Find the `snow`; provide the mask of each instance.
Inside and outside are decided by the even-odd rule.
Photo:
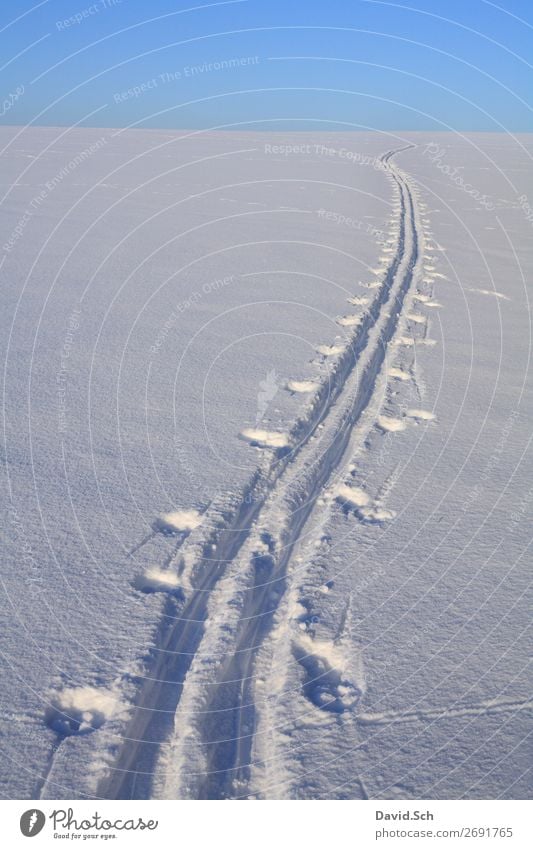
[[[337,487],[336,495],[339,500],[347,502],[357,507],[362,507],[368,504],[370,500],[369,497],[363,489],[345,484],[342,484]]]
[[[405,430],[406,426],[405,422],[402,419],[384,415],[380,415],[377,420],[377,424],[383,431],[390,432],[396,432],[400,431]]]
[[[87,731],[98,729],[107,720],[120,712],[124,713],[124,706],[112,691],[93,687],[79,687],[60,691],[50,697],[50,704],[46,711],[46,722],[54,730],[63,735],[78,733],[81,734]]]
[[[28,207],[33,212],[1,265],[6,304],[1,321],[6,366],[4,467],[8,513],[3,572],[5,596],[2,612],[4,797],[28,798],[472,798],[528,797],[526,736],[531,704],[525,671],[531,459],[530,319],[531,231],[510,175],[519,173],[520,193],[532,195],[529,137],[310,133],[301,136],[384,160],[378,170],[325,157],[271,156],[265,143],[291,143],[286,134],[70,130],[2,128],[3,231],[10,235]],[[436,142],[495,203],[490,211],[446,176],[424,151]],[[106,141],[34,209],[30,203],[68,160],[103,136]],[[345,219],[370,221],[369,230],[343,226]]]
[[[246,428],[241,432],[241,436],[246,440],[254,444],[257,444],[264,447],[283,448],[289,444],[289,439],[286,434],[260,429],[250,428]]]
[[[415,313],[410,312],[412,313],[407,313],[407,317],[409,321],[420,324],[425,324],[426,322],[426,318],[422,315]]]
[[[156,519],[154,523],[158,530],[169,533],[176,532],[185,532],[190,531],[199,526],[202,520],[201,514],[198,511],[192,510],[180,510],[163,513]]]
[[[360,511],[363,519],[368,522],[384,522],[392,520],[395,516],[397,514],[393,511],[378,507],[372,507],[370,508],[365,508]]]
[[[315,382],[311,381],[302,381],[291,379],[287,381],[287,389],[293,392],[302,393],[315,392],[319,388],[319,384]]]
[[[172,591],[178,589],[180,585],[179,578],[175,573],[155,566],[146,568],[143,573],[136,576],[135,580],[135,584],[138,589],[145,592]]]
[[[425,421],[432,421],[436,418],[435,414],[430,411],[419,409],[407,409],[405,415],[409,418]]]
[[[351,315],[346,315],[338,318],[337,323],[341,326],[348,327],[352,327],[358,325],[361,321],[361,316],[357,314],[353,314]]]
[[[390,377],[405,381],[410,379],[409,373],[402,370],[402,369],[395,366],[391,366],[388,370],[388,374]]]
[[[325,357],[332,357],[336,356],[341,353],[344,349],[344,345],[326,345],[322,344],[316,347],[317,352],[321,354]]]
[[[508,296],[500,292],[494,290],[490,290],[477,288],[471,288],[467,291],[501,299],[504,300],[511,300]]]

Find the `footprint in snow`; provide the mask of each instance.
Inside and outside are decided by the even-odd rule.
[[[393,339],[391,344],[396,347],[412,347],[416,344],[414,338],[403,335],[401,335]]]
[[[409,347],[420,346],[433,347],[437,344],[436,340],[428,338],[420,339],[415,339],[411,337],[405,336],[399,336],[393,340],[391,344],[395,347]]]
[[[160,533],[164,535],[178,537],[180,544],[194,528],[201,524],[202,516],[198,511],[192,509],[188,510],[181,510],[162,513],[152,522],[152,530],[138,543],[133,546],[128,552],[128,556],[132,556],[152,540],[156,534]]]
[[[133,583],[136,589],[142,592],[149,593],[164,592],[174,594],[182,595],[182,591],[179,584],[179,580],[177,574],[171,571],[155,566],[146,569],[135,577]]]
[[[361,321],[361,316],[357,314],[353,314],[351,315],[347,315],[337,318],[337,324],[344,327],[348,327],[357,326]]]
[[[395,512],[381,507],[376,503],[372,503],[370,496],[361,488],[343,484],[337,486],[336,495],[336,500],[343,504],[344,510],[348,513],[353,510],[358,519],[369,524],[382,524],[395,518]]]
[[[345,346],[343,345],[319,345],[316,349],[318,353],[325,357],[330,357],[335,356],[339,354],[344,350]]]
[[[376,280],[370,282],[364,283],[366,282],[360,282],[359,285],[365,288],[370,289],[374,289],[379,288],[382,284],[382,280]]]
[[[362,488],[351,486],[344,484],[340,484],[336,490],[336,497],[338,501],[352,506],[353,507],[363,507],[369,505],[371,500],[367,493]]]
[[[289,443],[289,439],[287,435],[279,432],[250,428],[245,428],[240,432],[240,437],[255,447],[278,448],[282,448],[287,447]]]
[[[376,504],[367,508],[363,508],[359,511],[359,516],[361,520],[368,524],[380,524],[390,521],[395,518],[396,514],[394,511],[383,508]]]
[[[419,324],[425,324],[426,320],[425,316],[420,315],[416,313],[407,313],[407,318],[414,323]]]
[[[437,418],[434,413],[421,409],[407,409],[405,416],[419,421],[433,421]]]
[[[398,379],[402,381],[406,381],[410,379],[409,373],[405,371],[398,367],[390,367],[388,370],[388,375],[393,378]]]
[[[125,707],[116,694],[109,690],[89,686],[76,688],[67,688],[57,692],[50,697],[49,704],[45,712],[45,723],[61,737],[86,734],[96,730],[102,726],[106,720],[125,713]]]
[[[436,301],[432,300],[431,296],[418,292],[413,296],[413,301],[416,301],[422,304],[426,307],[440,307],[443,305]]]
[[[397,432],[405,430],[406,426],[405,422],[401,419],[393,417],[385,416],[382,415],[377,417],[377,424],[380,429],[386,432]]]
[[[153,529],[163,534],[172,535],[180,533],[184,534],[188,533],[200,525],[202,521],[202,515],[197,511],[193,509],[180,510],[162,513],[156,519],[153,524]]]
[[[297,380],[289,379],[286,384],[286,389],[292,392],[297,393],[308,393],[317,391],[320,385],[316,382],[308,380]]]
[[[293,642],[292,650],[295,658],[305,672],[305,678],[302,689],[305,697],[316,707],[323,711],[340,714],[354,708],[362,696],[362,691],[346,678],[344,674],[344,659],[335,645],[303,638]],[[321,650],[319,655],[316,650]]]

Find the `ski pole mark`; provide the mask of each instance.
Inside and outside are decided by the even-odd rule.
[[[526,710],[533,710],[533,701],[526,700],[520,701],[500,699],[495,698],[477,704],[439,708],[424,710],[395,710],[373,713],[359,713],[356,717],[357,722],[363,725],[385,725],[446,719],[451,719],[466,716],[476,716],[491,715]]]

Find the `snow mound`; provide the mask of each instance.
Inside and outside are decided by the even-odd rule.
[[[286,447],[289,443],[289,439],[287,435],[279,432],[250,428],[245,428],[239,436],[251,443],[262,447],[279,448]]]
[[[410,376],[407,372],[398,367],[390,367],[388,370],[388,375],[391,377],[396,378],[400,380],[405,381],[409,380]]]
[[[370,503],[370,499],[366,492],[360,488],[342,484],[337,487],[336,494],[336,498],[341,501],[346,502],[356,507],[362,507]]]
[[[377,420],[378,426],[383,430],[387,432],[396,432],[405,430],[406,426],[405,422],[402,420],[397,418],[385,416],[379,416]]]
[[[45,720],[48,726],[62,736],[88,733],[101,727],[106,720],[124,712],[125,707],[115,693],[110,690],[87,686],[76,688],[64,689],[54,694],[50,699],[50,703],[45,713]]]
[[[361,517],[366,523],[380,523],[392,520],[396,515],[394,511],[389,510],[375,506],[362,508],[359,512]]]
[[[155,529],[168,534],[182,532],[189,532],[197,527],[201,524],[202,518],[201,514],[197,511],[193,509],[181,510],[163,513],[158,517],[154,523]]]
[[[326,357],[335,356],[341,353],[344,349],[344,345],[318,345],[316,351]]]
[[[133,583],[137,589],[144,592],[170,592],[179,589],[179,583],[178,576],[174,573],[155,566],[153,567],[148,567],[144,572],[137,575]]]
[[[291,379],[287,381],[286,388],[290,391],[299,393],[303,393],[314,392],[319,388],[319,384],[315,382],[308,380],[302,380],[300,381]]]
[[[407,417],[419,420],[432,421],[436,418],[435,414],[429,411],[424,410],[420,409],[408,409],[406,413]]]
[[[342,317],[337,318],[337,323],[341,326],[349,327],[358,325],[361,321],[361,317],[355,313],[351,315],[346,315]]]

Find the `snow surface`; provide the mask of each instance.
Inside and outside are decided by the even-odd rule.
[[[5,362],[3,463],[7,512],[2,578],[2,796],[19,798],[524,798],[530,795],[528,733],[533,705],[526,675],[527,567],[532,491],[529,279],[533,270],[531,230],[520,196],[533,197],[530,137],[301,133],[307,143],[361,152],[357,160],[318,153],[274,156],[265,145],[288,144],[289,136],[270,134],[1,128],[3,340]],[[92,144],[96,149],[65,177],[54,179],[66,164]],[[467,177],[475,196],[449,175],[454,168]],[[436,145],[445,152],[446,172],[432,156]]]

